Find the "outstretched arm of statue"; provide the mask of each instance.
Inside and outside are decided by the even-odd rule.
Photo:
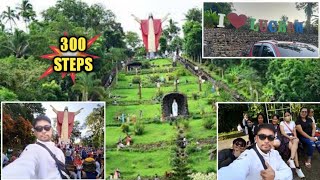
[[[165,17],[161,19],[161,23],[162,23],[167,20],[167,19],[170,14],[169,12],[168,15],[167,13]]]
[[[83,108],[81,108],[81,109],[75,112],[75,115],[79,114],[80,112]]]
[[[56,113],[58,113],[58,111],[51,105],[49,106],[51,106],[53,111]]]
[[[135,20],[139,23],[141,23],[141,20],[133,14],[130,15],[133,16]]]

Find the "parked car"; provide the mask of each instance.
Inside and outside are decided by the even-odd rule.
[[[265,41],[260,41],[254,44],[250,49],[249,54],[248,52],[248,57],[318,57],[319,51],[319,50],[316,46],[304,43],[297,42],[279,41],[271,40],[267,40]]]

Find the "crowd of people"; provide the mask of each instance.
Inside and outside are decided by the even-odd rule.
[[[37,138],[36,143],[27,145],[22,152],[19,151],[15,152],[10,148],[8,148],[7,153],[2,155],[3,168],[2,173],[2,178],[7,179],[63,179],[67,178],[78,179],[104,179],[104,149],[102,148],[87,147],[78,145],[68,144],[57,144],[52,141],[52,133],[51,120],[46,116],[41,115],[36,118],[32,124],[34,134]]]
[[[63,151],[65,155],[66,159],[65,163],[68,171],[70,172],[71,176],[75,179],[103,179],[103,171],[104,167],[103,160],[103,155],[104,153],[103,148],[84,147],[76,146],[74,149],[71,144],[69,147],[63,148]]]
[[[304,159],[304,164],[306,168],[311,169],[313,165],[311,165],[315,148],[320,154],[320,138],[319,129],[316,124],[316,120],[314,117],[314,110],[303,107],[300,111],[296,121],[293,121],[292,114],[288,111],[284,112],[284,117],[280,118],[277,114],[272,115],[271,123],[268,123],[263,113],[258,114],[256,123],[245,113],[242,123],[238,125],[238,130],[245,132],[248,136],[249,141],[247,142],[242,138],[238,138],[233,141],[232,149],[227,149],[221,150],[218,154],[218,169],[219,179],[262,179],[267,179],[271,177],[278,179],[292,179],[293,175],[290,169],[294,169],[300,178],[304,178],[305,176],[301,169],[301,165],[299,163],[299,158]],[[238,173],[228,173],[233,171]]]

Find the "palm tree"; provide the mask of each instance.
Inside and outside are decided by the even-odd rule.
[[[94,79],[95,73],[91,72],[92,73],[77,73],[77,78],[78,78],[75,85],[71,88],[73,88],[73,90],[78,90],[81,92],[82,96],[82,101],[94,100],[95,97],[98,96],[97,100],[98,99],[102,99],[100,98],[104,96],[104,91],[103,87],[100,86],[101,81],[98,79]]]
[[[2,19],[6,19],[7,20],[3,23],[7,23],[8,21],[10,22],[11,32],[13,32],[12,22],[13,20],[14,24],[16,24],[15,19],[19,20],[19,16],[16,13],[14,9],[11,9],[11,7],[7,6],[7,11],[3,11],[2,14]]]
[[[14,33],[11,35],[7,42],[2,45],[0,45],[1,48],[1,46],[7,49],[18,58],[23,57],[26,53],[27,50],[29,46],[27,35],[22,31],[17,29],[15,29]]]
[[[196,8],[191,8],[193,9],[188,10],[187,14],[185,14],[186,20],[189,21],[196,21],[200,23],[202,22],[202,13],[200,9]]]
[[[36,15],[35,10],[34,12],[33,7],[31,3],[29,3],[29,0],[23,0],[21,4],[16,8],[19,12],[18,11],[18,15],[22,17],[25,23],[26,28],[26,32],[28,28],[28,22],[29,24],[30,20],[34,20]]]
[[[4,31],[5,27],[6,26],[2,23],[1,19],[2,21],[2,17],[0,13],[0,28],[2,32]]]
[[[311,17],[316,9],[318,8],[318,3],[314,2],[315,3],[305,2],[303,3],[296,3],[296,7],[298,10],[302,10],[302,9],[304,10],[307,17],[306,26],[307,31],[309,32],[311,23]]]
[[[171,42],[171,40],[179,33],[180,29],[177,25],[177,22],[176,22],[171,19],[167,22],[169,22],[169,25],[167,27],[169,34],[170,32],[170,38],[172,38],[168,40]]]

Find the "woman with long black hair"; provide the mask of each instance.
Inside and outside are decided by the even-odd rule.
[[[308,115],[308,109],[304,107],[300,109],[300,113],[296,122],[296,124],[297,134],[300,141],[307,146],[307,156],[308,156],[306,161],[305,164],[307,168],[311,168],[311,161],[313,154],[314,149],[316,146],[318,150],[320,153],[320,142],[316,136],[315,138],[315,132],[316,132],[314,123],[311,119],[307,117]]]

